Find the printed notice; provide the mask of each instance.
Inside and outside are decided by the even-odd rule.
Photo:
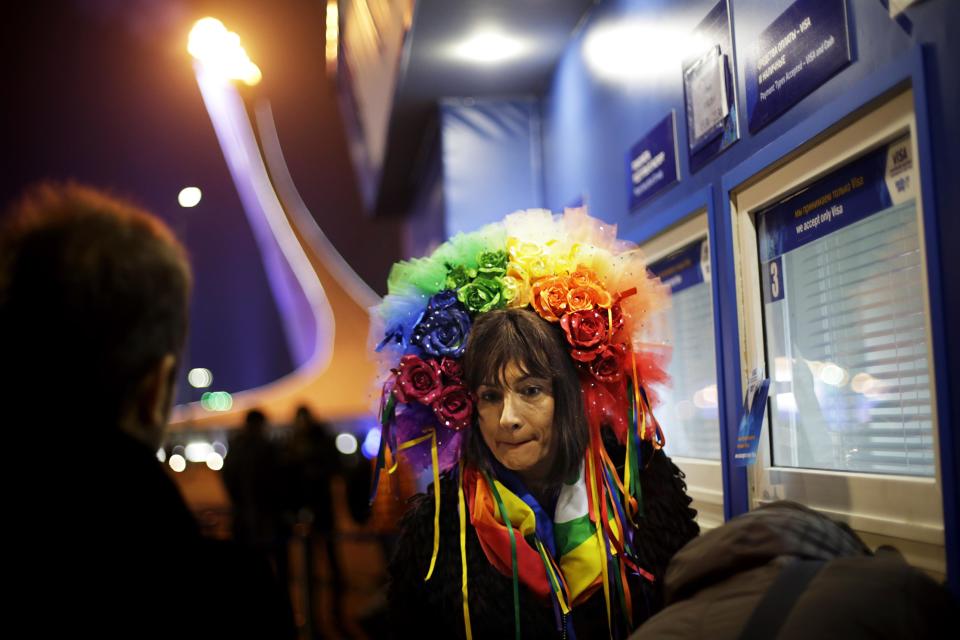
[[[756,460],[764,418],[766,414],[767,402],[770,382],[769,378],[763,377],[762,369],[754,369],[749,380],[743,408],[743,414],[739,425],[733,462],[735,466],[745,466],[753,464]]]
[[[699,239],[650,264],[647,269],[654,275],[660,279],[663,285],[670,287],[671,293],[675,294],[683,290],[709,280],[709,271],[704,271],[703,267],[705,254],[707,266],[709,263],[708,239]]]
[[[720,0],[694,29],[690,38],[691,42],[703,43],[703,48],[684,60],[682,64],[690,169],[694,173],[739,139],[739,126],[737,112],[734,53],[730,26],[728,0]]]
[[[749,130],[753,133],[772,121],[849,64],[851,60],[845,5],[844,0],[798,0],[760,34],[746,65],[746,82]]]
[[[666,188],[678,181],[679,173],[676,145],[676,138],[674,112],[672,112],[652,128],[644,137],[631,148],[627,158],[627,172],[630,179],[629,183],[630,193],[629,199],[631,211],[640,207]]]
[[[724,120],[729,113],[724,72],[724,60],[717,46],[690,67],[685,73],[685,88],[689,97],[688,120],[692,130],[690,137],[691,149],[696,150],[711,138],[722,132]]]
[[[911,149],[911,137],[905,137],[871,151],[781,202],[758,212],[758,233],[760,260],[768,267],[772,287],[775,268],[770,263],[777,257],[855,223],[878,212],[916,197],[918,187]],[[768,302],[779,299],[770,288]]]
[[[917,183],[912,156],[911,139],[907,136],[888,146],[884,180],[893,204],[901,204],[914,198]]]

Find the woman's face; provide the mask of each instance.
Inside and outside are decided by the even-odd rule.
[[[507,468],[518,473],[526,482],[544,481],[552,466],[555,455],[553,431],[554,401],[552,383],[549,379],[525,374],[515,362],[506,367],[503,380],[497,385],[482,385],[477,389],[479,425],[484,441],[497,460]]]

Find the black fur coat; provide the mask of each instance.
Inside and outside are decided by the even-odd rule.
[[[416,496],[402,521],[400,538],[390,565],[389,601],[391,629],[395,638],[465,638],[461,592],[461,569],[457,485],[456,476],[444,475],[441,480],[440,545],[434,575],[424,582],[433,546],[434,499],[432,490]],[[662,451],[653,452],[648,443],[644,443],[643,460],[648,461],[641,476],[644,502],[644,516],[634,542],[641,566],[655,575],[657,581],[652,585],[641,579],[631,582],[635,627],[662,608],[662,580],[669,558],[699,532],[681,472]],[[467,518],[466,548],[471,625],[474,638],[512,638],[514,634],[512,578],[502,574],[487,561],[475,531]],[[521,634],[524,639],[563,637],[557,628],[553,607],[527,590],[521,581],[520,588]],[[589,600],[575,608],[572,614],[578,640],[609,637],[603,593],[599,589]]]

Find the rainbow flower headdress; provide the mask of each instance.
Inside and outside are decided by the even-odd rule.
[[[388,294],[374,311],[373,335],[383,372],[379,414],[383,430],[373,491],[388,457],[404,456],[415,469],[432,468],[438,521],[439,517],[439,474],[459,463],[462,439],[474,420],[474,398],[464,381],[460,363],[474,319],[483,313],[502,308],[530,308],[545,320],[559,325],[568,341],[569,353],[579,371],[590,433],[590,445],[585,466],[587,483],[596,496],[591,502],[591,518],[610,545],[610,555],[629,560],[630,533],[643,508],[640,490],[640,439],[662,447],[664,436],[651,411],[649,384],[664,381],[665,350],[643,343],[643,330],[652,313],[667,305],[666,289],[647,272],[645,260],[634,244],[616,239],[616,227],[589,216],[584,209],[567,209],[562,215],[543,210],[521,211],[472,233],[456,235],[428,257],[395,263],[388,280]],[[601,441],[601,426],[609,426],[626,450],[622,480]],[[564,602],[558,577],[546,571],[564,608],[572,603]],[[439,530],[435,527],[434,550],[427,578],[432,574],[439,542]],[[604,579],[609,614],[610,599]]]

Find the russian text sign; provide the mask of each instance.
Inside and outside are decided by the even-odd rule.
[[[760,261],[765,263],[797,248],[859,221],[880,211],[913,198],[916,193],[916,177],[909,136],[872,151],[829,175],[789,198],[758,213],[759,226],[758,233]]]
[[[670,287],[671,293],[675,294],[689,287],[705,282],[708,276],[703,269],[704,257],[709,258],[707,239],[701,239],[687,245],[652,263],[648,267],[649,271],[661,280],[664,285]]]
[[[629,202],[631,211],[640,207],[666,188],[678,181],[679,173],[676,146],[675,114],[672,110],[667,116],[656,125],[639,141],[630,149],[627,159],[627,169],[630,191]]]
[[[845,4],[845,0],[797,0],[768,27],[763,31],[752,47],[746,63],[746,87],[749,131],[754,133],[794,105],[851,62]]]

